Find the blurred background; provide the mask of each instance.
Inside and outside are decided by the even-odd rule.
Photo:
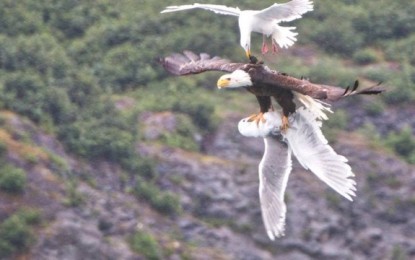
[[[356,175],[357,196],[353,204],[345,200],[295,162],[286,193],[287,211],[286,236],[273,242],[266,236],[259,209],[257,168],[263,151],[263,140],[243,137],[237,132],[237,122],[242,118],[258,111],[255,97],[244,91],[216,90],[216,81],[221,72],[179,78],[167,74],[157,62],[158,58],[187,49],[228,58],[236,62],[247,62],[240,44],[236,18],[199,10],[159,15],[167,5],[192,3],[190,1],[110,0],[1,0],[0,8],[0,259],[411,259],[415,258],[415,133],[415,2],[408,0],[315,0],[314,11],[286,25],[297,26],[298,44],[275,55],[260,55],[262,35],[253,33],[253,54],[273,68],[297,77],[305,76],[313,82],[343,86],[352,85],[357,78],[364,87],[382,82],[388,91],[380,96],[348,98],[332,105],[335,112],[324,125],[323,131],[336,151],[347,157]],[[209,1],[245,9],[264,9],[275,1]]]

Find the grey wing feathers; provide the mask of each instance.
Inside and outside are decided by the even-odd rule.
[[[270,136],[264,138],[265,148],[264,154],[259,166],[259,180],[260,178],[259,193],[260,201],[263,221],[268,235],[271,240],[284,235],[284,230],[286,210],[286,206],[284,200],[284,195],[289,177],[292,167],[291,152],[286,143],[281,141],[281,136],[270,135]]]
[[[229,7],[222,5],[207,4],[203,4],[195,3],[196,4],[188,5],[172,6],[168,6],[165,10],[161,11],[161,13],[165,13],[172,12],[188,10],[193,9],[203,9],[211,11],[218,14],[227,15],[239,16],[240,14],[240,10],[239,8]]]
[[[160,59],[160,62],[166,70],[175,75],[183,75],[196,74],[201,73],[207,71],[217,71],[232,72],[237,69],[245,65],[241,63],[230,63],[229,60],[218,57],[211,58],[208,54],[203,53],[198,55],[190,51],[184,51],[183,54],[175,53],[168,56]]]
[[[259,12],[257,15],[263,18],[274,19],[280,21],[286,21],[286,22],[301,18],[304,13],[308,12],[313,10],[313,2],[308,0],[293,0],[283,4],[276,3],[269,7]]]

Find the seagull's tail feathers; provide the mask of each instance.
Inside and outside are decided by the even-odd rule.
[[[274,26],[272,36],[273,42],[274,42],[279,45],[280,48],[287,48],[291,46],[296,42],[298,33],[294,31],[297,27],[284,27],[277,25],[279,24],[274,24]]]
[[[337,154],[328,143],[320,130],[321,122],[315,120],[314,114],[305,108],[301,106],[293,116],[293,121],[285,134],[287,142],[293,153],[304,168],[310,170],[321,180],[345,198],[352,201],[356,190],[355,186],[356,182],[352,179],[354,175],[351,168],[347,163],[347,159],[343,156]]]
[[[297,100],[307,109],[313,114],[314,114],[315,118],[319,120],[328,120],[326,113],[333,113],[333,112],[330,107],[330,105],[326,103],[319,100],[317,100],[309,96],[301,94],[301,93],[293,91],[296,100]]]

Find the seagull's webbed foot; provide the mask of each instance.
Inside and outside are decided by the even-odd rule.
[[[259,122],[264,123],[266,122],[266,120],[264,116],[264,113],[260,112],[259,114],[254,114],[250,116],[249,117],[247,120],[249,122],[256,122],[257,125],[259,125]]]
[[[282,117],[282,121],[281,128],[280,126],[281,131],[285,133],[289,127],[289,121],[287,116],[283,115]]]
[[[267,36],[263,35],[263,39],[261,51],[263,55],[264,54],[268,53],[269,49],[267,44],[266,43],[266,37]]]
[[[274,40],[272,42],[272,53],[274,54],[278,53],[278,46]]]

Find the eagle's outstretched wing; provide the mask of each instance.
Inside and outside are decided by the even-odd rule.
[[[198,55],[190,51],[184,51],[183,54],[175,53],[168,56],[160,59],[160,62],[167,71],[173,74],[178,76],[185,75],[202,73],[208,71],[215,71],[232,72],[240,68],[246,64],[242,63],[232,63],[228,60],[216,56],[212,58],[208,54],[204,53]]]
[[[276,88],[282,88],[297,92],[311,97],[317,99],[325,101],[336,101],[346,96],[361,94],[371,95],[372,94],[380,94],[386,90],[378,84],[367,88],[358,89],[359,83],[355,80],[354,86],[345,88],[334,86],[313,83],[304,79],[299,79],[271,69],[264,65],[251,65],[249,72],[252,82],[259,84],[264,84],[271,85]],[[272,95],[272,88],[270,93],[263,93]]]
[[[233,72],[239,69],[243,70],[248,73],[254,85],[260,86],[265,84],[273,87],[262,89],[259,95],[266,96],[274,96],[276,91],[281,88],[301,93],[316,99],[330,101],[335,101],[347,96],[359,94],[379,94],[386,90],[378,85],[362,89],[358,89],[358,81],[356,81],[353,87],[344,88],[333,86],[311,83],[309,80],[299,79],[271,69],[267,66],[261,63],[251,64],[253,63],[233,63],[226,59],[216,56],[212,58],[207,54],[203,53],[198,55],[190,51],[184,51],[183,54],[176,53],[159,60],[166,70],[175,75],[185,75],[202,73],[208,71],[214,71]]]

